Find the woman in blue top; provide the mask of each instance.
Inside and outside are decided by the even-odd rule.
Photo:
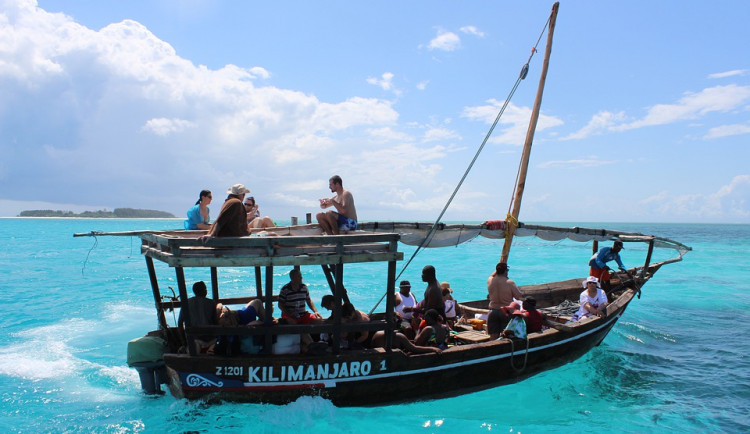
[[[187,220],[185,220],[184,224],[185,230],[205,230],[210,229],[210,219],[208,206],[212,200],[212,195],[210,190],[202,190],[199,195],[199,197],[194,206],[187,211]]]

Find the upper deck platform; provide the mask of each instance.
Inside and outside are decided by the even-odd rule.
[[[318,265],[327,264],[396,261],[403,259],[403,253],[398,251],[399,234],[391,233],[357,231],[342,235],[321,235],[316,225],[269,228],[263,231],[256,231],[249,236],[213,238],[203,241],[198,238],[206,232],[202,231],[169,231],[144,233],[140,235],[142,242],[141,253],[174,267],[229,267]]]

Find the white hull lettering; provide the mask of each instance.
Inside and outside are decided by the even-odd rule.
[[[303,367],[302,365],[294,367],[295,366],[287,366],[287,381],[297,381],[302,379]]]
[[[249,382],[261,382],[260,378],[258,376],[258,372],[260,369],[260,367],[250,367],[249,370]]]
[[[367,376],[372,372],[372,363],[369,361],[354,361],[342,363],[299,365],[265,366],[248,366],[248,383],[264,383],[306,381],[326,380],[340,378]]]

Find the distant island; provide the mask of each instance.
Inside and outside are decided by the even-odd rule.
[[[55,217],[88,218],[176,218],[173,214],[163,211],[143,209],[121,208],[116,208],[112,211],[103,210],[95,211],[86,211],[79,213],[75,213],[71,211],[51,210],[28,210],[20,212],[19,217]]]

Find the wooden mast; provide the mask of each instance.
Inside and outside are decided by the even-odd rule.
[[[518,220],[528,167],[530,156],[531,147],[537,123],[548,69],[556,18],[559,6],[559,1],[553,5],[549,23],[548,35],[543,66],[536,97],[531,117],[523,150],[515,196],[511,214],[506,217],[506,236],[502,251],[500,262],[507,262],[514,233],[518,225]]]

